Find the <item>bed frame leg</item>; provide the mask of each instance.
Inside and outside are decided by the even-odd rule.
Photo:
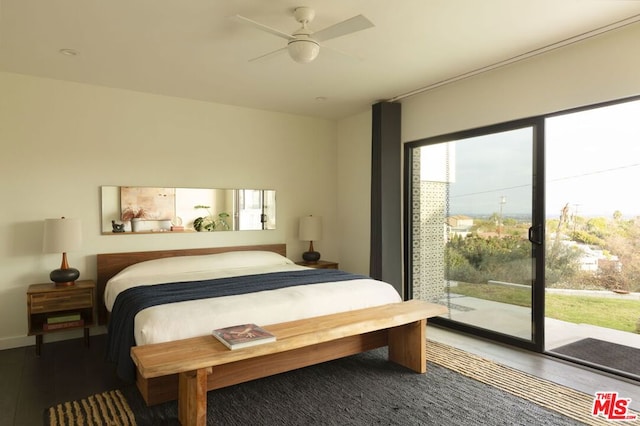
[[[181,426],[206,426],[207,420],[207,368],[178,374],[179,376],[178,414]]]
[[[390,328],[388,334],[389,360],[398,364],[406,367],[418,373],[426,373],[426,319],[419,321],[396,327]]]

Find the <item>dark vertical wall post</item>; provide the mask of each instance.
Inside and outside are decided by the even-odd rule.
[[[371,223],[370,271],[371,277],[390,283],[402,294],[401,190],[401,103],[380,102],[372,106],[372,124]]]

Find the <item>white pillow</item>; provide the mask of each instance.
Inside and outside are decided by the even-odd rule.
[[[268,266],[292,264],[295,262],[277,253],[268,251],[235,251],[215,254],[191,256],[178,256],[174,257],[150,260],[131,265],[122,270],[114,277],[123,278],[139,278],[147,276],[168,274],[215,271],[221,269]]]

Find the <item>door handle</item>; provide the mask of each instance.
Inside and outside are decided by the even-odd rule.
[[[530,227],[528,231],[528,238],[530,242],[534,244],[541,245],[543,244],[542,237],[542,225],[537,225]]]

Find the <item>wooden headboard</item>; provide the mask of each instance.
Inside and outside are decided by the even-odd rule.
[[[144,261],[156,259],[180,256],[190,256],[221,253],[235,251],[270,251],[286,256],[286,244],[270,244],[268,245],[262,245],[240,246],[207,248],[185,249],[138,252],[106,253],[97,255],[97,288],[99,304],[98,311],[98,320],[99,324],[103,325],[107,323],[107,311],[104,302],[104,292],[107,281],[128,266]]]

